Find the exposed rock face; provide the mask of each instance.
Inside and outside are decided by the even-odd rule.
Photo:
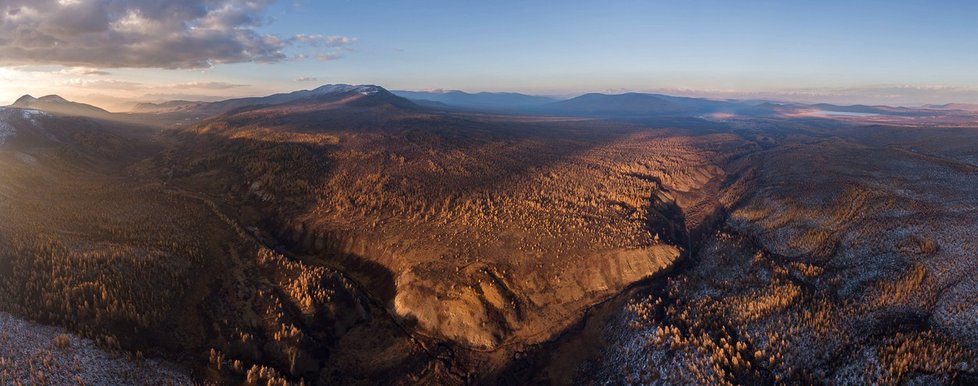
[[[421,331],[446,338],[478,350],[494,349],[507,339],[527,340],[532,341],[552,334],[551,323],[594,299],[612,294],[631,284],[645,279],[670,266],[681,253],[677,248],[669,245],[662,245],[649,248],[611,251],[589,258],[586,263],[567,271],[559,277],[548,277],[543,272],[526,277],[511,278],[491,267],[474,264],[455,272],[430,272],[431,265],[420,266],[401,274],[398,278],[394,310],[399,316],[416,322]],[[451,278],[445,281],[433,278]]]

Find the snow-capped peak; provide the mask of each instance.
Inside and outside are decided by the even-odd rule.
[[[320,95],[337,94],[356,92],[362,95],[373,95],[383,90],[381,87],[373,85],[358,85],[336,84],[322,86],[314,90],[313,91]]]

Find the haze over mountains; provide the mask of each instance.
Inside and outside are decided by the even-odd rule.
[[[237,98],[213,102],[185,101],[178,100],[159,103],[138,103],[129,112],[135,114],[167,114],[184,115],[200,118],[228,113],[239,109],[295,103],[319,103],[334,99],[338,100],[358,94],[379,94],[373,98],[404,107],[414,106],[439,110],[538,115],[636,119],[658,117],[700,117],[714,119],[729,117],[844,117],[848,116],[913,117],[921,118],[946,116],[959,114],[965,117],[978,110],[974,105],[962,104],[929,105],[917,108],[882,106],[852,105],[846,106],[821,103],[809,104],[800,103],[746,100],[720,100],[641,93],[608,94],[592,93],[561,100],[555,98],[514,93],[467,93],[459,91],[431,92],[399,91],[390,92],[378,85],[326,85],[313,89],[257,97]],[[109,113],[97,107],[65,100],[57,95],[36,98],[26,95],[10,106],[36,109],[58,113],[95,116]]]
[[[510,112],[517,112],[549,104],[558,101],[557,97],[535,96],[510,92],[492,93],[488,92],[470,93],[454,90],[436,92],[430,91],[408,91],[396,90],[393,94],[424,104],[434,102],[433,106],[442,105],[452,107],[487,111]]]

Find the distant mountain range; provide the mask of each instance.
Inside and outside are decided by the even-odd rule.
[[[201,118],[271,106],[321,106],[341,102],[349,106],[390,106],[405,109],[426,109],[515,114],[611,118],[686,117],[730,116],[751,117],[800,117],[867,116],[878,115],[912,117],[936,116],[954,111],[967,115],[978,112],[978,105],[966,104],[933,105],[917,108],[883,106],[782,103],[763,101],[720,100],[641,93],[608,94],[590,93],[566,100],[515,93],[468,93],[460,91],[431,92],[419,91],[389,91],[377,85],[330,84],[313,89],[257,97],[237,98],[214,102],[176,100],[160,103],[139,103],[130,112],[136,114],[175,114]],[[56,95],[48,95],[38,99],[26,94],[11,106],[41,110],[57,114],[102,117],[112,114],[95,106],[69,101]]]
[[[726,101],[641,93],[609,94],[592,93],[542,106],[537,110],[542,113],[559,115],[610,117],[680,116],[695,116],[719,112],[733,112],[751,106],[742,102]]]
[[[506,112],[520,111],[553,103],[559,99],[543,96],[536,96],[509,92],[495,93],[487,92],[471,93],[455,90],[439,92],[429,91],[412,91],[394,90],[394,94],[414,101],[419,104],[434,107],[453,107],[465,109]]]
[[[149,113],[153,114],[170,113],[175,113],[194,110],[200,106],[209,103],[207,102],[193,101],[177,100],[158,103],[152,103],[146,102],[142,103],[138,103],[129,111],[132,113]]]
[[[978,112],[978,104],[962,103],[948,103],[950,104],[936,105],[929,105],[924,107],[935,109],[958,110],[965,111]]]
[[[382,87],[373,85],[356,85],[336,84],[322,86],[315,89],[276,94],[260,97],[239,98],[213,102],[173,101],[155,104],[151,103],[139,103],[130,112],[155,114],[170,113],[186,113],[210,116],[223,114],[245,108],[280,105],[294,103],[321,103],[356,96],[369,96],[373,102],[382,101],[403,107],[416,106],[405,99],[396,96]],[[367,103],[363,101],[359,103]]]
[[[428,92],[422,91],[394,91],[395,94],[412,100],[424,106],[439,108],[454,108],[468,110],[544,115],[586,116],[605,117],[680,116],[698,115],[719,112],[731,112],[751,106],[749,102],[735,101],[726,101],[642,93],[609,94],[591,93],[564,100],[543,96],[536,96],[517,93],[468,93],[460,91]]]

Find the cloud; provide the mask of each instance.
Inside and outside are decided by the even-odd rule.
[[[111,75],[111,73],[106,71],[98,70],[88,70],[81,73],[83,75],[89,75],[102,76]]]
[[[135,100],[143,102],[152,102],[156,103],[174,100],[207,101],[205,102],[224,100],[228,99],[228,96],[195,94],[189,93],[148,93],[150,94],[145,94],[140,97],[134,98]]]
[[[357,39],[343,36],[303,35],[283,38],[259,32],[259,28],[269,23],[264,13],[274,0],[72,0],[3,0],[0,4],[0,66],[27,65],[54,65],[96,68],[204,68],[223,63],[262,62],[277,62],[286,59],[285,49],[294,45],[337,47],[353,44]]]
[[[350,45],[356,43],[358,39],[354,37],[338,36],[312,35],[298,34],[291,39],[296,42],[301,42],[314,47],[341,47]]]
[[[318,78],[314,77],[300,77],[295,79],[296,82],[313,82],[318,81]]]
[[[37,73],[58,75],[65,76],[102,76],[111,75],[111,73],[106,71],[93,68],[83,67],[44,66],[18,66],[14,67],[8,67],[9,70],[21,73]]]
[[[136,82],[120,80],[90,79],[80,78],[74,78],[63,81],[59,85],[65,87],[88,89],[119,90],[135,91],[142,90],[224,90],[235,88],[246,87],[249,85],[220,82],[192,82],[161,85],[152,85]]]
[[[103,89],[122,90],[137,90],[145,87],[143,83],[117,80],[99,80],[77,79],[72,79],[64,82],[60,85],[69,87],[80,88]]]
[[[336,60],[341,58],[343,57],[339,54],[335,53],[321,53],[316,55],[316,59],[322,61],[329,61]]]
[[[248,85],[240,84],[235,84],[223,82],[191,82],[187,83],[176,84],[169,87],[171,88],[178,89],[196,89],[219,90],[229,89],[234,88],[245,87]]]

